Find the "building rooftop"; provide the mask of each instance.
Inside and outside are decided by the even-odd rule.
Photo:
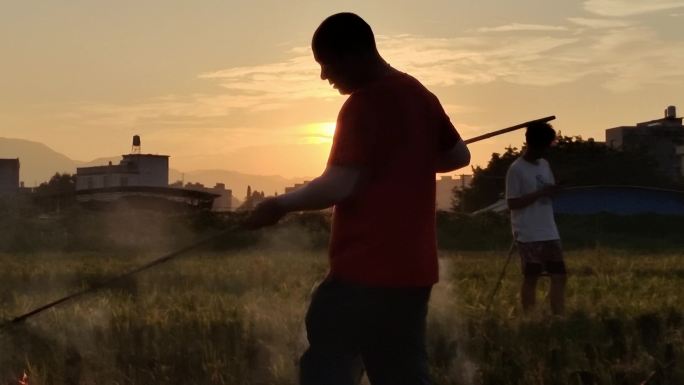
[[[139,171],[135,163],[123,163],[125,164],[111,165],[101,166],[81,167],[77,168],[77,175],[90,175],[113,174],[135,174],[139,172]]]
[[[171,156],[167,155],[149,154],[126,154],[122,155],[123,158],[138,157],[149,157],[153,158],[157,157],[160,158],[165,157],[163,158],[168,158]]]

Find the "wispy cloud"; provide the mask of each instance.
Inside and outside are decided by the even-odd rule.
[[[539,71],[543,72],[544,60],[555,60],[550,54],[560,48],[578,42],[575,37],[525,36],[482,36],[442,39],[406,35],[398,37],[380,39],[379,44],[386,56],[395,66],[412,74],[429,86],[451,86],[457,84],[480,84],[494,82],[500,80],[514,83],[534,85],[541,84],[556,84],[566,82],[568,78],[542,76]]]
[[[684,68],[680,65],[684,60],[684,42],[668,42],[660,39],[654,31],[644,27],[634,27],[618,30],[613,30],[592,39],[591,50],[593,56],[591,64],[605,75],[604,87],[616,92],[630,91],[655,85],[668,84],[677,84],[684,85]]]
[[[291,58],[283,62],[265,64],[253,66],[245,66],[225,69],[198,75],[200,79],[208,79],[216,81],[238,99],[240,104],[245,104],[262,109],[266,106],[278,107],[283,100],[291,101],[315,98],[328,98],[332,96],[330,87],[318,78],[319,69],[308,49],[296,48],[290,51]],[[259,99],[254,99],[255,95]]]
[[[506,28],[531,31],[525,34],[473,33],[463,36],[440,38],[410,35],[378,36],[378,44],[383,55],[392,65],[415,76],[429,87],[448,87],[471,84],[505,83],[540,87],[571,83],[589,76],[597,76],[598,84],[615,92],[623,92],[658,84],[675,82],[684,83],[684,41],[664,41],[651,29],[626,20],[576,17],[568,19],[568,25],[559,27],[516,24],[494,28],[502,32]],[[299,111],[284,126],[311,123],[310,111],[326,106],[337,105],[343,100],[326,82],[320,80],[319,70],[308,47],[299,47],[288,51],[283,61],[222,69],[197,75],[199,80],[205,83],[212,92],[184,95],[169,95],[128,105],[86,105],[79,111],[81,124],[137,127],[160,127],[169,130],[199,127],[226,131],[234,127],[252,126],[264,115],[285,116],[290,111]],[[548,30],[559,32],[549,36]]]
[[[590,18],[572,17],[567,20],[579,26],[590,28],[595,28],[599,29],[604,28],[616,28],[627,27],[634,24],[632,22],[620,19]]]
[[[680,0],[588,0],[584,2],[584,9],[595,14],[604,16],[619,17],[631,16],[648,13],[675,9],[684,7],[684,1]]]
[[[81,119],[83,123],[131,126],[156,123],[166,125],[219,124],[235,114],[258,114],[267,111],[280,111],[309,104],[313,102],[340,101],[338,93],[319,77],[319,69],[313,58],[309,48],[300,47],[289,51],[290,58],[281,62],[231,68],[199,74],[197,78],[218,87],[218,92],[208,94],[168,95],[124,106],[99,104],[83,106]],[[383,54],[394,66],[415,76],[429,86],[450,86],[456,84],[473,84],[494,82],[501,79],[524,84],[555,83],[569,81],[567,77],[540,76],[541,68],[530,68],[545,55],[562,46],[576,42],[576,38],[532,37],[482,37],[432,38],[410,35],[378,36],[378,43]]]
[[[568,28],[564,26],[552,25],[529,24],[515,23],[508,24],[494,27],[486,27],[478,28],[477,32],[485,33],[492,32],[506,32],[529,31],[533,31],[537,32],[542,31],[566,31]]]

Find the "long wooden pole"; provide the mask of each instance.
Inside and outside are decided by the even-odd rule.
[[[99,284],[51,302],[10,320],[0,324],[0,330],[10,326],[18,324],[31,317],[63,303],[102,289],[109,287],[125,278],[130,277],[136,274],[171,260],[183,254],[187,253],[207,244],[228,233],[223,231],[221,234],[212,236],[184,248],[168,254],[126,273],[103,282]],[[465,143],[469,144],[519,129],[537,122],[547,122],[555,119],[555,116],[549,116],[544,118],[533,120],[495,131],[466,140]],[[498,284],[492,296],[497,292]]]
[[[526,127],[534,123],[543,123],[548,122],[555,119],[555,115],[546,117],[521,123],[513,126],[502,129],[488,133],[472,138],[463,141],[467,144],[469,144],[483,140],[496,136],[522,128]]]
[[[154,267],[167,262],[189,252],[211,243],[232,232],[238,230],[235,228],[210,236],[192,244],[163,256],[118,276],[109,279],[77,292],[53,301],[3,323],[0,323],[0,332],[4,329],[20,323],[31,317],[61,304],[78,298],[94,292],[109,288],[127,278]]]

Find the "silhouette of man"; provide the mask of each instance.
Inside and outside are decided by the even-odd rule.
[[[526,149],[523,155],[512,163],[506,175],[506,195],[508,206],[511,211],[511,224],[521,259],[523,278],[521,290],[521,303],[524,311],[528,312],[534,307],[536,300],[536,288],[539,277],[545,272],[549,274],[551,283],[549,296],[552,313],[560,316],[564,310],[564,302],[566,278],[566,268],[564,263],[559,234],[555,222],[552,204],[550,197],[559,190],[548,162],[543,157],[556,137],[555,130],[547,123],[536,123],[528,126],[526,133]]]
[[[342,94],[349,96],[340,111],[327,167],[321,176],[298,191],[265,200],[253,212],[248,221],[254,228],[274,224],[287,212],[334,207],[331,239],[329,248],[330,272],[314,293],[306,317],[306,324],[309,347],[300,360],[300,383],[306,385],[351,385],[359,382],[363,367],[373,385],[407,385],[430,384],[424,336],[430,288],[439,280],[435,228],[435,173],[454,170],[469,165],[470,154],[436,97],[414,78],[391,67],[378,53],[372,29],[363,19],[352,13],[341,13],[328,17],[315,32],[312,42],[314,57],[321,67],[321,79],[326,80]]]

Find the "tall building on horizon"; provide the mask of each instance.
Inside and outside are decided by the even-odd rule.
[[[103,166],[83,167],[77,168],[76,179],[76,190],[82,190],[113,187],[138,186],[161,187],[168,187],[169,163],[169,155],[139,154],[128,154],[122,156],[120,163],[116,165],[111,164]]]
[[[663,118],[642,122],[632,126],[622,126],[605,129],[606,145],[619,149],[632,149],[645,151],[655,159],[661,172],[673,180],[684,180],[684,132],[683,117],[676,117],[676,106],[668,106],[665,110]]]
[[[471,186],[473,175],[465,175],[451,176],[446,175],[441,177],[436,182],[436,210],[441,211],[451,211],[455,202],[454,201],[458,197],[453,193],[457,190],[463,190],[463,189]]]
[[[20,187],[20,163],[18,158],[13,159],[0,159],[0,194],[12,194],[17,192]]]

